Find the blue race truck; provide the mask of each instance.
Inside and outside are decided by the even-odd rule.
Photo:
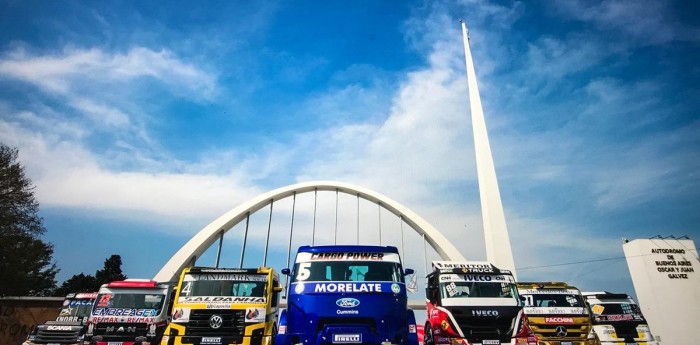
[[[366,344],[387,345],[393,344],[418,345],[415,316],[407,305],[407,296],[404,277],[414,271],[410,269],[403,269],[397,248],[389,246],[361,246],[340,245],[336,246],[303,246],[299,248],[293,269],[285,269],[281,272],[292,277],[287,298],[287,309],[281,312],[276,345]]]

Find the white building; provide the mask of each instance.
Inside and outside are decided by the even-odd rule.
[[[692,240],[659,237],[654,239],[637,239],[623,244],[623,248],[633,282],[638,301],[652,333],[661,344],[674,345],[698,344],[698,326],[700,326],[700,261],[696,247]]]

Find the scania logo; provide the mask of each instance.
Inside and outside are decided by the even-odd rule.
[[[354,298],[341,298],[336,301],[336,305],[343,308],[352,308],[356,307],[360,305],[360,301]]]
[[[557,326],[555,329],[556,335],[559,337],[565,337],[568,333],[567,329],[563,326]]]
[[[221,316],[217,315],[212,315],[209,320],[209,326],[213,329],[218,329],[222,326],[223,322],[223,320]]]

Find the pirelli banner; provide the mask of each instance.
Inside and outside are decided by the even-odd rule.
[[[689,344],[689,339],[697,339],[697,328],[689,326],[700,319],[700,261],[698,257],[698,252],[692,240],[664,239],[637,239],[623,244],[623,248],[639,304],[653,334],[662,344]]]

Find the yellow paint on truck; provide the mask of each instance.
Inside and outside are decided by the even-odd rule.
[[[276,332],[279,293],[281,289],[277,273],[272,268],[264,267],[252,269],[193,267],[183,270],[179,282],[172,310],[171,321],[161,341],[161,345],[220,344],[256,345],[271,345]]]

